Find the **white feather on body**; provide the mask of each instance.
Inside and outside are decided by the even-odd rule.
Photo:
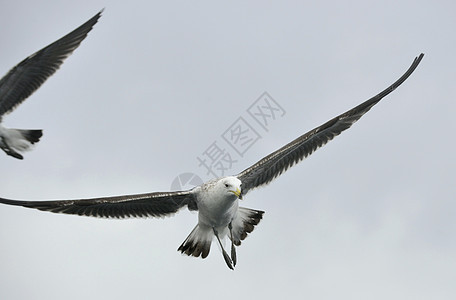
[[[232,227],[233,241],[235,245],[240,245],[242,240],[252,231],[255,225],[257,225],[262,216],[263,212],[239,207],[239,199],[235,192],[240,192],[241,182],[238,178],[230,176],[218,179],[212,180],[194,189],[193,192],[195,195],[198,208],[198,223],[193,230],[179,248],[178,250],[188,255],[205,258],[208,255],[212,241],[215,236],[214,229],[216,230],[219,237],[222,241],[227,236],[231,239],[229,224],[231,223]]]
[[[21,130],[8,128],[4,127],[0,124],[0,144],[1,146],[6,145],[15,150],[21,152],[30,150],[32,146],[32,144],[22,135]]]

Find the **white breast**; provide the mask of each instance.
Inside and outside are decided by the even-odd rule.
[[[234,194],[228,193],[218,185],[213,183],[208,183],[208,184],[201,186],[196,192],[199,215],[199,224],[217,228],[222,227],[226,227],[231,221],[236,214],[238,207],[238,199]]]

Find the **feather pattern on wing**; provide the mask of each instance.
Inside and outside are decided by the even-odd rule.
[[[85,216],[112,218],[147,217],[162,217],[172,215],[185,206],[192,210],[197,210],[197,207],[194,195],[191,190],[187,191],[167,192],[162,193],[158,192],[133,195],[97,198],[76,200],[34,201],[23,201],[0,198],[0,203],[11,205],[19,206],[57,213],[61,213]]]
[[[312,154],[314,151],[323,146],[343,131],[349,128],[383,98],[393,91],[405,81],[414,71],[425,54],[420,54],[413,62],[407,71],[394,83],[380,93],[359,105],[340,115],[332,119],[320,126],[306,133],[274,152],[259,161],[236,176],[242,181],[242,194],[244,195],[250,190],[263,185],[267,184],[284,172],[290,167]]]
[[[26,58],[10,70],[0,81],[0,116],[10,112],[21,103],[42,85],[49,77],[55,73],[66,58],[77,48],[100,18],[102,11],[101,11],[85,23],[73,31],[56,41]]]

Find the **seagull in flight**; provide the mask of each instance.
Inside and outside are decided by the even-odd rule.
[[[302,135],[284,146],[263,158],[253,165],[236,175],[211,180],[190,190],[169,192],[155,192],[142,194],[73,200],[33,201],[25,201],[0,198],[0,203],[37,209],[46,211],[84,216],[111,218],[146,217],[161,217],[173,215],[186,206],[189,210],[198,211],[198,223],[177,250],[189,256],[207,258],[214,237],[220,245],[225,262],[230,269],[234,269],[237,262],[236,248],[259,223],[263,216],[264,212],[239,206],[239,202],[249,191],[269,183],[289,168],[302,160],[327,143],[343,131],[349,128],[383,98],[400,86],[416,69],[425,54],[420,54],[405,73],[395,82],[380,93],[357,106]],[[225,250],[220,240],[227,236],[231,242],[230,256]]]
[[[28,57],[12,68],[0,81],[0,148],[8,155],[18,159],[23,159],[23,156],[19,153],[30,149],[33,144],[38,142],[42,135],[42,130],[31,130],[7,128],[1,125],[2,116],[11,112],[42,85],[49,77],[55,73],[66,58],[77,48],[100,18],[102,11],[101,11],[85,23],[73,31],[56,41]]]

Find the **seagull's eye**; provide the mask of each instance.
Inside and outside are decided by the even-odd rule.
[[[225,187],[227,187],[228,189],[229,185],[230,184],[225,183]]]

